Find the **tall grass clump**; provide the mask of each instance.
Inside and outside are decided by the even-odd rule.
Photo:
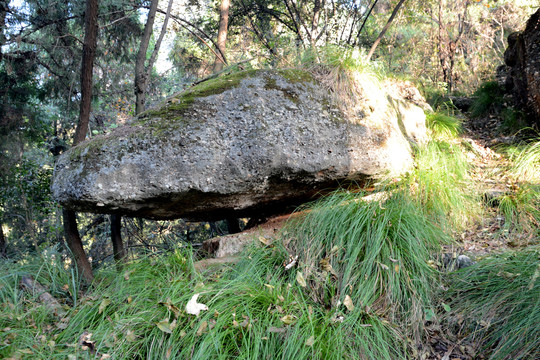
[[[466,326],[462,328],[473,342],[481,344],[480,352],[492,360],[507,359],[540,359],[540,248],[536,246],[525,250],[502,253],[482,260],[475,265],[464,269],[450,275],[451,286],[447,294],[452,311],[450,319],[464,319]]]
[[[462,150],[459,146],[440,140],[435,140],[418,149],[416,155],[416,168],[408,178],[412,201],[416,203],[419,210],[442,226],[448,228],[459,230],[472,223],[478,219],[481,213],[481,205],[473,183],[468,173],[470,167]]]
[[[384,69],[376,62],[368,61],[363,50],[355,48],[345,49],[334,46],[325,46],[316,50],[310,49],[305,51],[301,59],[301,66],[311,72],[320,83],[327,88],[343,113],[354,119],[359,112],[370,113],[370,109],[361,107],[362,102],[357,100],[368,97],[379,104],[388,101],[385,94],[381,89],[381,83],[384,78]]]
[[[360,317],[366,314],[376,315],[387,321],[404,326],[411,333],[418,334],[425,310],[429,308],[431,294],[438,275],[428,264],[430,254],[440,249],[441,244],[450,240],[439,228],[427,219],[404,192],[387,193],[385,201],[365,200],[358,194],[338,192],[305,209],[305,215],[291,226],[289,247],[299,256],[300,269],[307,284],[306,289],[310,299],[330,309],[350,298],[356,308],[349,316]],[[351,332],[345,339],[355,336]]]
[[[509,148],[508,151],[511,162],[508,172],[511,178],[514,181],[512,191],[502,195],[498,199],[500,213],[505,217],[505,224],[506,228],[529,231],[533,230],[540,234],[540,141],[530,143],[524,147],[520,148]]]
[[[442,139],[452,139],[457,137],[461,133],[462,129],[462,121],[455,117],[446,115],[442,113],[436,112],[434,113],[426,114],[426,124],[427,128],[431,130],[433,138]]]
[[[510,172],[517,181],[529,183],[535,185],[540,185],[540,139],[527,145],[519,152],[512,157],[513,162],[513,166]]]

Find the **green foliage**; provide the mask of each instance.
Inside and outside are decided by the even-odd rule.
[[[507,229],[528,230],[532,230],[536,229],[536,232],[540,234],[540,188],[527,184],[514,187],[512,192],[501,196],[497,198],[499,211],[505,217],[505,226]]]
[[[455,117],[436,112],[437,113],[430,113],[426,115],[426,126],[432,131],[433,137],[441,139],[452,139],[457,137],[461,133],[462,129],[462,121]]]
[[[309,48],[302,52],[298,58],[298,66],[306,68],[321,66],[327,66],[337,71],[341,71],[349,73],[367,73],[381,80],[385,76],[384,69],[381,65],[373,61],[367,61],[365,52],[363,49],[343,47],[332,45],[327,46],[319,47],[315,49]]]
[[[210,359],[312,358],[317,359],[406,359],[401,335],[391,323],[358,304],[350,311],[344,304],[327,310],[308,298],[304,289],[295,279],[296,269],[286,271],[282,263],[288,258],[285,249],[277,243],[273,247],[249,250],[238,264],[230,269],[200,274],[194,270],[191,255],[191,249],[180,249],[169,256],[140,259],[126,266],[121,276],[106,270],[99,275],[96,288],[78,302],[67,316],[50,329],[44,328],[45,324],[53,321],[51,312],[42,306],[36,306],[35,299],[25,300],[17,286],[17,276],[4,277],[0,295],[4,305],[18,299],[14,305],[21,309],[25,301],[36,310],[23,316],[22,325],[36,323],[36,328],[16,326],[16,314],[9,318],[1,317],[0,324],[10,329],[2,334],[5,341],[0,353],[4,357],[14,356],[21,351],[37,359],[65,358],[68,354],[86,358],[91,355],[78,341],[84,334],[93,333],[88,340],[100,354],[107,354],[116,359],[144,358],[149,359]],[[208,307],[197,316],[187,313],[185,305],[198,293],[197,302]],[[40,275],[39,280],[48,285],[48,280]]]
[[[486,258],[474,265],[452,274],[450,280],[451,286],[447,294],[452,311],[451,316],[458,316],[464,319],[467,326],[465,330],[470,338],[480,342],[482,346],[481,352],[489,359],[536,359],[540,357],[540,271],[540,250],[537,246],[529,249],[516,252],[507,252]]]
[[[490,81],[482,84],[479,88],[474,94],[476,98],[470,109],[471,115],[474,118],[485,116],[494,111],[498,112],[502,109],[503,99],[503,90],[496,81]]]

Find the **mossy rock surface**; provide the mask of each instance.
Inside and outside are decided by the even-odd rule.
[[[364,179],[402,173],[412,165],[410,135],[426,136],[422,110],[407,100],[379,88],[377,94],[371,93],[360,99],[372,113],[355,116],[344,115],[327,88],[323,87],[309,72],[296,69],[255,70],[236,73],[201,83],[164,101],[161,105],[142,114],[127,125],[116,129],[108,134],[88,140],[59,157],[55,170],[52,189],[54,195],[64,206],[80,211],[123,214],[158,219],[184,218],[208,220],[234,216],[253,216],[276,212],[298,204],[346,182],[362,183]]]

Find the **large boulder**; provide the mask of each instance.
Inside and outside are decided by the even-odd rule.
[[[533,123],[540,127],[540,8],[529,19],[525,28],[523,31],[510,34],[508,38],[508,47],[504,55],[506,68],[503,70],[506,74],[506,89],[512,94],[519,109],[524,110],[530,115]]]
[[[274,213],[313,198],[327,190],[352,182],[361,184],[366,179],[403,173],[412,166],[411,145],[425,140],[425,115],[416,92],[408,87],[386,86],[390,92],[366,77],[364,92],[346,116],[327,87],[323,86],[308,72],[290,69],[246,71],[204,82],[168,99],[160,106],[145,112],[125,126],[82,143],[61,155],[56,162],[52,188],[53,195],[63,206],[78,211],[122,214],[157,219],[186,218],[194,220],[211,220],[234,216],[253,216]]]

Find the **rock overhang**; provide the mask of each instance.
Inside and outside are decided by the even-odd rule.
[[[54,197],[64,206],[79,211],[115,213],[159,219],[186,218],[201,220],[275,212],[313,198],[322,192],[347,182],[361,181],[388,173],[397,174],[409,168],[412,162],[409,133],[425,131],[425,125],[412,127],[410,123],[423,121],[404,119],[401,114],[384,124],[369,125],[369,121],[350,121],[341,111],[327,89],[319,85],[310,73],[300,70],[248,71],[202,84],[166,100],[160,107],[146,111],[128,125],[82,143],[60,156],[56,164],[52,188]],[[385,109],[373,109],[380,112],[400,112],[391,106]]]

